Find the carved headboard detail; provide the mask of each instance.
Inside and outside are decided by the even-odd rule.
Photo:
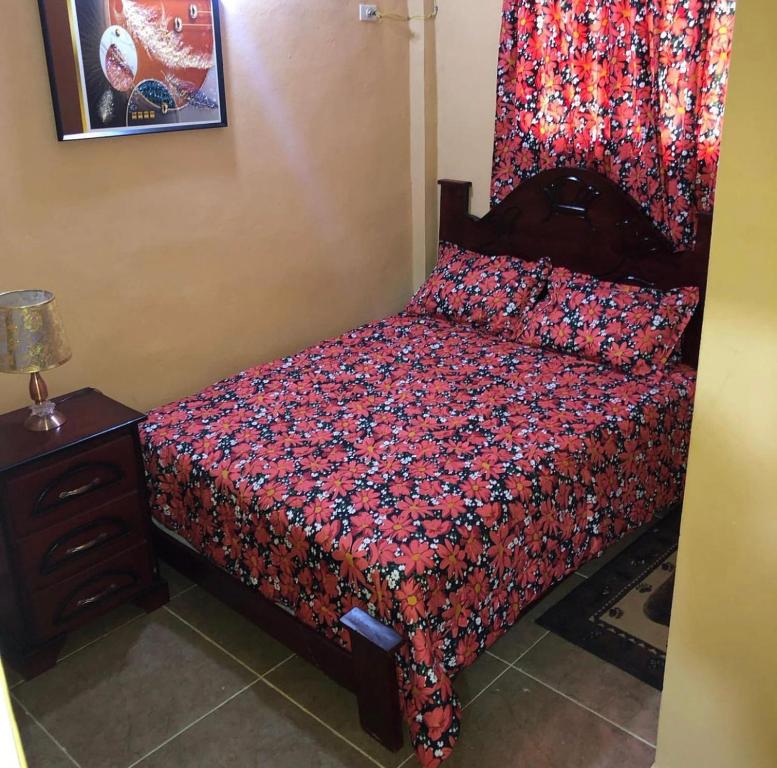
[[[676,251],[632,198],[607,178],[595,172],[582,169],[561,168],[544,171],[524,182],[482,219],[470,214],[470,182],[441,180],[440,238],[481,253],[514,255],[532,261],[546,256],[553,264],[615,282],[634,283],[665,289],[687,286],[699,286],[702,302],[683,338],[683,361],[696,367],[698,359],[710,246],[711,216],[703,215],[699,221],[697,243],[692,251]]]

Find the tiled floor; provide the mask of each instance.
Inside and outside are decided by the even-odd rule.
[[[71,638],[57,667],[31,682],[20,683],[9,670],[9,681],[30,768],[218,768],[284,768],[314,766],[319,768],[394,767],[416,765],[408,744],[399,754],[390,753],[360,731],[354,698],[316,670],[178,574],[165,569],[173,597],[167,607],[147,616],[131,607],[119,611]],[[653,762],[659,700],[658,692],[537,626],[534,619],[585,577],[576,575],[560,586],[455,682],[465,707],[462,737],[447,766],[487,768],[649,768]]]

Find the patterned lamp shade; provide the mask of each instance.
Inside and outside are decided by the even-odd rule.
[[[40,373],[57,367],[67,362],[71,356],[70,347],[61,324],[53,293],[41,290],[26,290],[0,293],[0,372],[27,374]]]

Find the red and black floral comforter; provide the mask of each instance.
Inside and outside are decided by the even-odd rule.
[[[444,320],[399,315],[364,327],[278,362],[249,370],[152,413],[142,429],[154,516],[218,565],[332,638],[347,643],[337,619],[355,605],[364,608],[407,638],[399,665],[404,710],[421,764],[432,767],[449,755],[460,731],[460,708],[450,680],[511,626],[528,604],[625,532],[681,498],[691,419],[692,371],[682,365],[641,379],[579,359],[508,342]]]

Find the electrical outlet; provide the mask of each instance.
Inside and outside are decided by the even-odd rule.
[[[378,6],[374,4],[365,4],[361,3],[359,7],[359,20],[365,22],[375,22],[379,20]]]

